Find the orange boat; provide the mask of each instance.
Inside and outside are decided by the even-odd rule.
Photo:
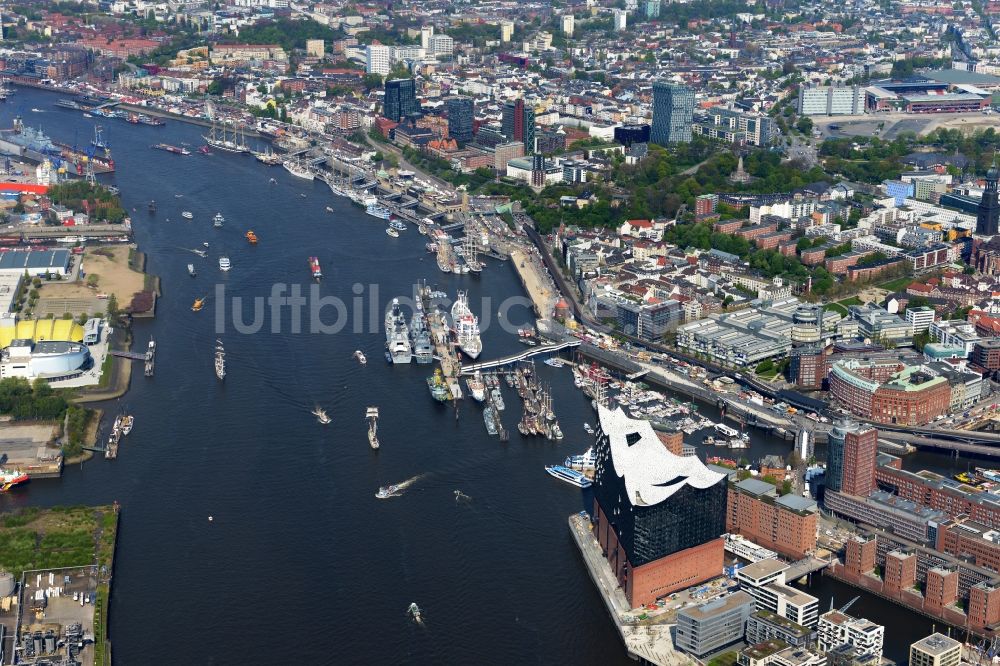
[[[256,235],[253,230],[248,230],[245,235],[245,236],[249,243],[254,245],[258,243],[258,239]]]

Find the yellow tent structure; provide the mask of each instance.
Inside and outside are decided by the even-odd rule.
[[[83,327],[71,320],[59,319],[28,319],[19,321],[14,325],[0,325],[0,348],[9,346],[13,339],[30,339],[36,342],[46,340],[82,342],[84,334]]]

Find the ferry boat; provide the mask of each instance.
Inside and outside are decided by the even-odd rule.
[[[322,278],[322,273],[320,265],[317,257],[313,256],[308,259],[311,275],[314,279],[319,280]]]
[[[217,228],[221,228],[224,224],[225,220],[221,213],[217,213],[213,218],[213,227]]]
[[[229,258],[225,256],[221,256],[219,259],[219,266],[220,270],[225,271],[229,271],[231,267],[231,263]]]
[[[386,207],[377,203],[371,203],[366,206],[365,212],[370,215],[379,219],[389,220],[391,216],[391,211]]]
[[[215,374],[220,381],[224,380],[226,375],[225,360],[225,352],[221,340],[217,339],[215,351],[214,364]]]
[[[396,230],[401,232],[407,230],[406,225],[402,222],[396,219],[391,219],[389,222],[389,227]]]
[[[1000,470],[979,467],[975,467],[975,472],[980,476],[989,481],[996,483],[1000,483]]]
[[[196,272],[195,268],[193,264],[187,264],[187,269],[188,271],[190,276],[194,277],[196,276]]]
[[[466,292],[458,291],[456,302],[452,305],[451,314],[453,324],[456,330],[459,345],[464,353],[472,359],[476,359],[482,351],[482,343],[477,319],[470,310]]]
[[[193,219],[193,215],[194,214],[189,211],[183,211],[181,215],[182,215],[183,218],[188,219],[188,220]]]
[[[256,245],[258,242],[258,238],[253,230],[248,230],[245,235],[246,238],[251,245]]]
[[[738,437],[739,433],[736,429],[721,423],[719,423],[714,425],[715,431],[721,435],[726,438],[734,438]]]
[[[399,232],[396,230],[392,228],[386,228],[385,233],[391,237],[396,238],[400,237],[399,236]]]
[[[564,462],[564,466],[572,470],[585,471],[593,471],[596,466],[596,459],[592,446],[580,455],[568,456]]]
[[[315,176],[314,172],[309,169],[306,164],[300,161],[284,160],[281,165],[292,175],[306,180],[313,180]]]
[[[378,450],[380,447],[380,443],[377,436],[377,426],[379,414],[378,406],[369,406],[366,411],[366,417],[369,425],[367,435],[370,446],[373,450]],[[398,490],[398,487],[392,487]]]
[[[392,497],[398,494],[399,490],[399,486],[395,485],[389,485],[380,487],[375,496],[379,499],[384,499]]]
[[[466,380],[469,390],[473,398],[478,402],[483,402],[486,398],[485,384],[484,384],[481,372],[477,370],[472,377]]]
[[[592,485],[592,481],[581,472],[558,465],[549,465],[544,468],[550,475],[556,478],[579,488],[587,488]]]
[[[366,357],[361,350],[356,350],[353,355],[358,361],[362,365],[366,365],[367,361]]]
[[[194,312],[198,312],[203,308],[204,304],[204,297],[196,299],[190,309]]]
[[[17,486],[27,483],[31,478],[28,474],[17,470],[5,469],[0,469],[0,492],[6,492]]]
[[[450,391],[444,379],[440,368],[437,368],[432,376],[427,378],[426,381],[432,397],[438,402],[446,402],[451,396]]]
[[[129,435],[132,430],[134,423],[134,417],[131,415],[126,415],[122,420],[121,425],[121,429],[122,435],[126,436]]]
[[[153,144],[152,148],[180,155],[187,156],[191,155],[191,153],[188,149],[164,143]]]
[[[317,406],[312,410],[312,414],[317,417],[317,421],[321,424],[325,425],[329,424],[332,420],[323,409]]]

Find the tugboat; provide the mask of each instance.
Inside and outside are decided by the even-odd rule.
[[[325,425],[329,424],[332,420],[323,409],[317,406],[313,409],[311,413],[316,416],[319,423]]]
[[[378,407],[375,406],[367,407],[366,416],[369,425],[368,430],[368,439],[370,446],[374,451],[380,448],[380,443],[377,436],[377,426],[379,414]],[[394,486],[389,487],[399,489]]]
[[[438,402],[444,403],[451,398],[451,394],[439,367],[430,378],[429,376],[426,381],[432,397]]]
[[[216,375],[219,380],[223,381],[226,375],[225,360],[225,353],[222,341],[217,339],[216,342],[214,366]]]
[[[421,610],[416,603],[411,603],[408,608],[407,612],[411,617],[416,624],[422,624],[422,614]]]
[[[314,257],[309,257],[309,265],[312,277],[318,281],[322,278],[322,273],[320,265],[317,257],[313,256]]]

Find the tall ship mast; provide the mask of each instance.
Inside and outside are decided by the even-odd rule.
[[[464,258],[470,270],[473,274],[478,274],[482,271],[483,265],[478,259],[477,253],[478,251],[478,244],[472,234],[471,224],[467,223],[466,228],[463,247],[464,253]]]
[[[220,127],[213,119],[213,122],[209,134],[203,136],[207,144],[211,147],[228,152],[239,153],[245,153],[250,152],[249,148],[246,144],[244,133],[242,127],[238,129],[234,126],[230,135],[225,124]]]
[[[367,407],[366,416],[368,423],[368,440],[371,448],[376,450],[380,448],[380,444],[377,435],[377,428],[379,413],[378,407],[374,406]]]

